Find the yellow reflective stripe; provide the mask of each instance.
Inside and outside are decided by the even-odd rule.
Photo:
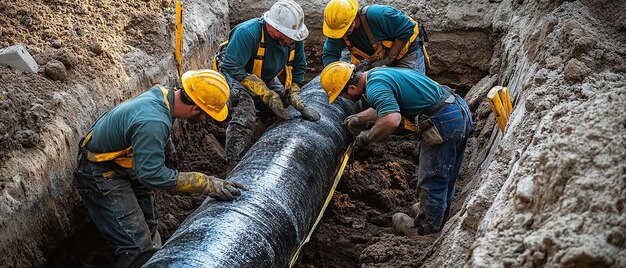
[[[168,97],[169,89],[168,89],[164,87],[159,85],[158,87],[159,87],[163,94],[164,100],[165,103],[168,109],[168,110],[172,110],[171,109]]]
[[[361,23],[366,34],[370,40],[370,42],[375,51],[374,55],[369,55],[365,53],[350,45],[346,37],[344,39],[349,49],[353,54],[357,54],[365,59],[369,61],[382,59],[386,53],[385,48],[390,49],[393,44],[393,40],[387,40],[377,43],[370,29],[367,21],[366,12],[369,6],[365,6],[362,10],[360,15]],[[410,46],[415,40],[419,34],[419,26],[417,22],[408,16],[409,20],[415,23],[414,32],[407,43],[399,53],[395,59],[401,59],[407,53]],[[425,54],[426,56],[425,48],[421,47]]]
[[[254,62],[252,73],[256,75],[257,77],[261,78],[261,73],[263,61],[263,59],[265,55],[265,46],[264,31],[262,28],[261,33],[261,42],[260,42]]]
[[[334,194],[336,188],[342,176],[344,170],[352,152],[355,142],[353,141],[348,147],[343,155],[338,169],[333,181],[333,184],[319,213],[313,225],[302,242],[300,244],[296,250],[291,254],[290,264],[289,267],[293,267],[295,264],[304,245],[309,242],[312,235],[319,223],[322,217]]]
[[[86,136],[81,145],[81,147],[85,147],[89,140],[91,139],[93,131],[90,131]]]
[[[415,132],[418,132],[418,128],[416,127],[415,123],[413,123],[409,120],[403,116],[401,116],[401,124],[404,129]]]
[[[353,62],[354,62],[354,58],[358,59],[356,60],[369,59],[370,55],[353,46],[352,45],[350,41],[349,41],[347,37],[343,37],[345,43],[351,53],[353,58]]]
[[[285,88],[290,88],[292,84],[292,80],[293,78],[292,74],[293,68],[293,63],[295,56],[295,49],[290,49],[289,56],[288,64],[285,67]]]

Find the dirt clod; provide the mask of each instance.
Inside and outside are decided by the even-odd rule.
[[[55,60],[50,60],[44,67],[46,75],[51,79],[57,81],[63,81],[67,79],[67,72],[65,66],[61,61]]]
[[[582,81],[590,72],[591,74],[591,69],[584,63],[576,59],[570,59],[565,67],[564,74],[566,82],[567,81],[571,83],[574,83]]]

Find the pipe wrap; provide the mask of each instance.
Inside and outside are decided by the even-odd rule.
[[[251,189],[233,202],[220,202],[207,198],[203,203],[178,229],[144,267],[287,267],[292,254],[310,230],[332,186],[334,174],[339,167],[341,158],[351,139],[341,123],[345,117],[358,111],[357,104],[339,97],[332,105],[328,105],[328,96],[320,86],[318,77],[302,88],[302,97],[306,104],[315,108],[321,115],[319,122],[311,122],[300,118],[298,112],[292,108],[288,109],[297,118],[273,124],[251,148],[226,179],[245,183]]]

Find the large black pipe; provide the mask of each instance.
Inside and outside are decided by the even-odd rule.
[[[356,112],[357,106],[352,102],[339,98],[332,105],[328,105],[328,99],[317,78],[304,87],[302,96],[306,103],[316,108],[321,113],[321,121],[311,122],[299,118],[274,124],[256,143],[226,179],[241,182],[251,188],[234,202],[219,202],[208,198],[178,229],[144,267],[288,267],[291,256],[310,230],[333,184],[333,176],[339,166],[341,158],[348,145],[350,138],[341,123],[345,117]],[[299,113],[291,110],[294,115]]]

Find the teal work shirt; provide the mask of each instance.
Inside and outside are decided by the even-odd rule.
[[[389,40],[392,41],[396,39],[404,41],[409,41],[414,32],[415,23],[407,16],[402,12],[392,7],[384,5],[371,5],[368,9],[366,15],[369,27],[374,37],[377,42]],[[339,61],[341,57],[341,51],[347,46],[342,38],[335,39],[331,38],[327,38],[324,44],[322,57],[324,66],[336,61]],[[375,51],[362,25],[353,30],[352,34],[347,37],[351,45],[370,55],[374,55]],[[416,44],[411,44],[416,48]]]
[[[261,31],[264,31],[266,46],[265,54],[260,78],[267,84],[278,75],[281,70],[283,70],[289,59],[289,48],[285,46],[280,45],[278,41],[272,38],[266,30],[264,20],[260,18],[255,18],[242,23],[235,27],[231,33],[222,64],[221,70],[235,80],[240,81],[252,73],[254,62],[261,39]],[[295,52],[293,64],[292,81],[300,85],[303,85],[306,68],[306,59],[304,51],[304,41],[295,42]]]
[[[425,75],[406,68],[376,68],[367,72],[367,80],[365,88],[365,95],[368,102],[376,111],[379,118],[390,113],[398,112],[406,118],[412,121],[422,111],[434,103],[443,96],[442,87],[434,81]]]
[[[175,187],[178,171],[165,167],[165,148],[174,120],[164,100],[163,92],[156,86],[147,91],[118,105],[105,114],[94,124],[92,137],[85,147],[92,152],[97,153],[120,151],[133,145],[133,155],[134,169],[140,182],[154,188],[172,189]],[[174,101],[173,91],[169,90],[168,97],[170,108],[173,109]]]

